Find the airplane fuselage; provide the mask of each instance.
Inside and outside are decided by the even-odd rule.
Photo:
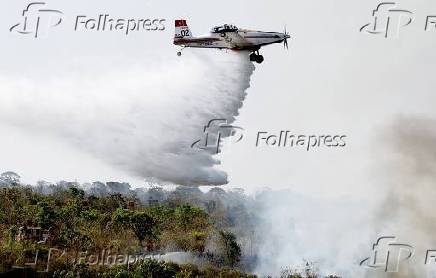
[[[209,35],[194,37],[189,29],[186,20],[175,20],[175,29],[174,44],[182,47],[201,48],[229,49],[243,51],[241,50],[251,51],[250,60],[258,63],[262,63],[264,59],[262,55],[259,54],[259,49],[264,46],[276,43],[284,43],[285,48],[288,48],[287,39],[291,37],[286,33],[286,27],[284,33],[255,31],[237,28],[236,26],[225,24],[221,26],[217,26],[213,28]],[[182,52],[178,52],[179,57]]]
[[[238,31],[215,33],[206,36],[192,37],[183,37],[174,39],[174,44],[186,47],[209,48],[240,50],[249,50],[254,51],[258,50],[263,46],[276,43],[281,43],[290,36],[283,33],[273,32],[267,32],[243,30],[238,30]]]

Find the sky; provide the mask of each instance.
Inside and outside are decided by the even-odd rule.
[[[362,26],[373,21],[372,12],[380,2],[374,1],[221,1],[217,2],[181,1],[50,1],[46,5],[63,12],[63,23],[37,39],[9,31],[10,27],[21,21],[21,13],[28,2],[7,0],[0,3],[0,75],[2,79],[0,95],[10,88],[6,84],[11,76],[31,79],[43,86],[45,81],[83,72],[88,79],[99,78],[99,70],[140,65],[146,67],[151,56],[156,63],[164,64],[176,61],[178,48],[172,44],[174,18],[186,18],[194,35],[205,34],[214,25],[229,23],[245,28],[281,32],[286,27],[291,36],[288,52],[280,45],[272,45],[261,49],[266,62],[256,66],[245,100],[234,125],[244,128],[244,140],[236,144],[225,144],[222,153],[218,156],[221,162],[219,168],[228,173],[229,184],[225,187],[241,187],[252,192],[262,187],[291,189],[299,192],[332,198],[364,198],[377,192],[377,187],[368,186],[385,154],[379,150],[390,144],[377,135],[399,116],[435,117],[433,89],[436,81],[433,77],[432,66],[436,60],[435,47],[436,29],[424,30],[426,16],[436,14],[436,3],[432,1],[402,1],[398,3],[400,8],[413,11],[414,22],[401,29],[398,36],[388,38],[359,31]],[[2,132],[0,139],[0,171],[12,170],[18,172],[26,182],[33,183],[40,179],[52,181],[65,180],[94,181],[124,180],[138,186],[144,183],[142,179],[112,164],[107,163],[57,137],[3,120],[0,124]],[[127,35],[117,32],[104,32],[74,31],[75,15],[96,17],[100,14],[109,14],[116,18],[148,17],[166,19],[164,32],[138,32]],[[317,149],[310,151],[289,148],[255,147],[256,135],[259,131],[278,133],[282,130],[307,135],[339,134],[346,135],[347,147],[335,149]],[[185,52],[202,51],[189,49]],[[18,111],[25,116],[27,111]]]

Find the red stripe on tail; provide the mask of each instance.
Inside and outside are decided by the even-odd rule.
[[[187,23],[186,20],[175,20],[175,27],[187,27]]]

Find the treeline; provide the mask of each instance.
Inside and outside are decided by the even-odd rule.
[[[17,173],[7,172],[0,175],[0,277],[176,277],[180,278],[209,277],[256,277],[246,274],[256,270],[258,247],[264,244],[265,235],[258,232],[261,221],[258,217],[261,202],[244,194],[242,190],[237,189],[226,191],[218,187],[205,192],[196,187],[178,187],[170,191],[158,186],[134,189],[127,183],[110,182],[106,183],[98,182],[83,184],[62,181],[55,184],[42,181],[33,186],[23,185]],[[284,269],[279,276],[285,278],[321,277],[311,267],[303,270]]]
[[[114,193],[102,194],[98,197],[74,184],[58,186],[46,195],[47,185],[42,191],[40,187],[20,186],[15,182],[0,187],[0,261],[0,272],[9,271],[14,267],[26,265],[29,260],[24,253],[28,250],[39,250],[41,254],[54,248],[65,251],[64,255],[56,259],[56,263],[69,263],[80,253],[85,251],[89,254],[100,254],[103,250],[108,253],[117,254],[163,254],[173,252],[183,252],[194,255],[201,267],[222,268],[222,267],[245,268],[240,263],[242,252],[236,237],[231,231],[231,225],[219,211],[217,203],[212,200],[197,200],[198,205],[190,201],[195,195],[180,189],[169,193],[160,188],[151,188],[146,200],[141,200],[132,190],[126,194]],[[42,242],[30,236],[36,228],[49,234],[47,240]]]

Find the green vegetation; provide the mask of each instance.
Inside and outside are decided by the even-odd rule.
[[[179,187],[172,191],[166,191],[159,187],[132,190],[128,184],[114,182],[105,184],[100,182],[82,185],[76,183],[62,182],[55,185],[43,182],[34,187],[21,185],[19,176],[12,172],[0,175],[0,278],[4,272],[7,277],[146,277],[154,278],[167,277],[184,278],[219,277],[224,278],[257,277],[246,273],[252,272],[257,262],[252,249],[257,240],[254,227],[258,221],[250,202],[242,192],[237,190],[226,192],[220,188],[215,188],[206,193],[192,187]],[[319,277],[312,264],[301,271],[284,269],[280,278]]]
[[[34,261],[36,249],[39,253],[37,265],[30,265],[35,270],[41,271],[47,268],[56,277],[78,277],[76,273],[81,273],[80,277],[94,277],[98,274],[102,277],[250,277],[234,269],[240,260],[241,250],[234,235],[213,224],[221,221],[211,217],[204,209],[175,198],[151,205],[144,205],[136,196],[126,196],[119,194],[109,194],[99,197],[85,193],[82,189],[72,186],[57,190],[50,194],[42,194],[29,187],[12,186],[0,188],[0,228],[2,232],[0,236],[0,272],[11,271],[12,267],[23,267]],[[83,257],[83,252],[90,254],[115,254],[127,257],[132,254],[164,254],[168,251],[188,252],[202,259],[200,267],[192,265],[179,265],[152,260],[143,260],[133,266],[128,265],[127,260],[118,264],[109,264],[110,268],[101,269],[101,261],[96,268],[91,262],[91,255]],[[216,252],[205,249],[208,242],[217,247]],[[47,267],[48,257],[52,260]],[[48,234],[46,239],[41,235]]]

